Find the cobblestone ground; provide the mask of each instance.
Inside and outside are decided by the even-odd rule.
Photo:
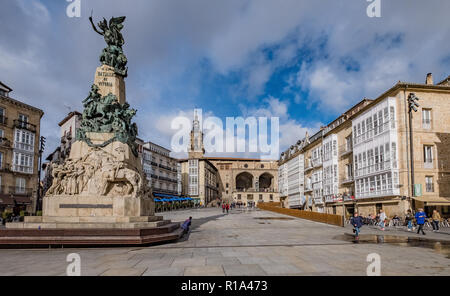
[[[65,275],[67,266],[66,258],[69,253],[78,253],[81,257],[81,265],[82,275],[88,276],[103,275],[137,275],[150,276],[163,275],[207,276],[298,275],[366,275],[368,253],[378,253],[381,257],[381,275],[450,275],[450,256],[447,250],[434,246],[434,248],[409,246],[405,244],[354,243],[344,239],[344,233],[351,233],[351,227],[341,228],[299,219],[264,211],[235,209],[228,215],[224,215],[221,209],[214,208],[173,212],[164,214],[165,218],[175,221],[183,221],[191,215],[194,219],[190,235],[175,243],[141,248],[73,249],[15,250],[0,250],[0,275]],[[381,234],[405,236],[416,236],[401,230],[392,230]],[[444,233],[438,234],[430,233],[427,238],[450,240],[450,235]],[[379,230],[367,228],[362,233],[380,234]]]

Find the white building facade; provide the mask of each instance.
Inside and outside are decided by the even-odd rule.
[[[286,163],[280,166],[279,165],[278,174],[278,187],[280,192],[280,196],[283,197],[287,197],[288,195],[288,166]]]
[[[395,116],[396,112],[396,102],[395,98],[387,98],[352,120],[353,136],[354,177],[355,179],[355,195],[356,199],[361,199],[392,196],[396,196],[400,194],[399,183],[398,158],[398,152],[397,125]]]
[[[179,172],[179,166],[178,161],[170,156],[170,150],[167,149],[151,142],[143,143],[141,153],[143,169],[149,185],[152,189],[154,193],[162,193],[175,195],[179,195],[179,184],[181,184],[181,172]]]
[[[288,200],[289,208],[298,208],[302,207],[305,202],[304,189],[304,155],[300,154],[286,163],[284,169],[286,174],[287,172],[287,184],[281,184],[286,188],[287,186]]]
[[[324,138],[322,147],[323,153],[323,194],[325,201],[331,201],[338,195],[339,179],[338,180],[339,173],[338,169],[339,167],[338,163],[339,159],[338,152],[338,138],[336,134],[332,134]]]

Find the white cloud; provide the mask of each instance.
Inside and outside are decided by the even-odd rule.
[[[93,32],[86,18],[93,7],[96,20],[101,16],[126,15],[127,19],[124,31],[126,42],[125,51],[129,59],[130,75],[127,81],[127,98],[138,111],[137,118],[142,136],[167,146],[169,142],[168,117],[178,114],[178,109],[202,106],[197,97],[205,85],[202,63],[206,61],[210,66],[208,75],[238,76],[226,89],[241,100],[242,110],[277,116],[282,120],[282,145],[296,142],[296,136],[303,133],[305,128],[315,128],[318,124],[306,127],[288,115],[289,108],[309,108],[313,105],[322,107],[324,116],[339,113],[363,97],[375,97],[399,80],[423,82],[426,73],[433,72],[437,80],[449,74],[450,31],[445,29],[449,24],[448,14],[450,2],[410,0],[383,1],[382,19],[369,19],[366,15],[367,2],[363,0],[329,1],[290,0],[164,1],[135,0],[132,5],[122,0],[97,0],[83,1],[83,19],[68,19],[65,14],[65,5],[55,6],[51,1],[20,0],[3,2],[0,17],[2,32],[0,36],[0,72],[8,74],[0,79],[14,88],[14,97],[41,108],[46,112],[42,125],[43,135],[53,135],[57,123],[67,112],[65,104],[80,110],[82,99],[87,95],[98,60],[98,55],[104,45],[102,38]],[[285,90],[294,100],[269,98],[260,102],[253,97],[263,94],[268,81],[277,70],[297,64],[304,66],[290,78],[290,84]],[[347,63],[360,69],[348,71]],[[306,56],[297,57],[298,51],[306,51]],[[298,89],[305,90],[305,95],[298,95]],[[229,102],[218,102],[217,108]],[[59,140],[55,135],[53,149]],[[270,47],[271,57],[266,53]]]

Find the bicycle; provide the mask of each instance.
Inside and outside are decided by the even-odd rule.
[[[430,220],[431,219],[427,219],[425,222],[425,225],[423,225],[429,229],[433,228],[432,223]]]
[[[442,221],[441,219],[439,226],[440,224],[440,228],[441,227],[447,228],[450,227],[450,225],[448,221],[449,220],[444,219]]]

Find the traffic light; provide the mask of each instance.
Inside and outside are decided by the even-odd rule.
[[[413,93],[411,93],[408,98],[409,110],[411,113],[412,111],[416,112],[418,111],[419,103],[418,105],[419,98]]]
[[[42,136],[41,135],[40,142],[40,150],[41,154],[43,152],[45,148],[46,138]]]

